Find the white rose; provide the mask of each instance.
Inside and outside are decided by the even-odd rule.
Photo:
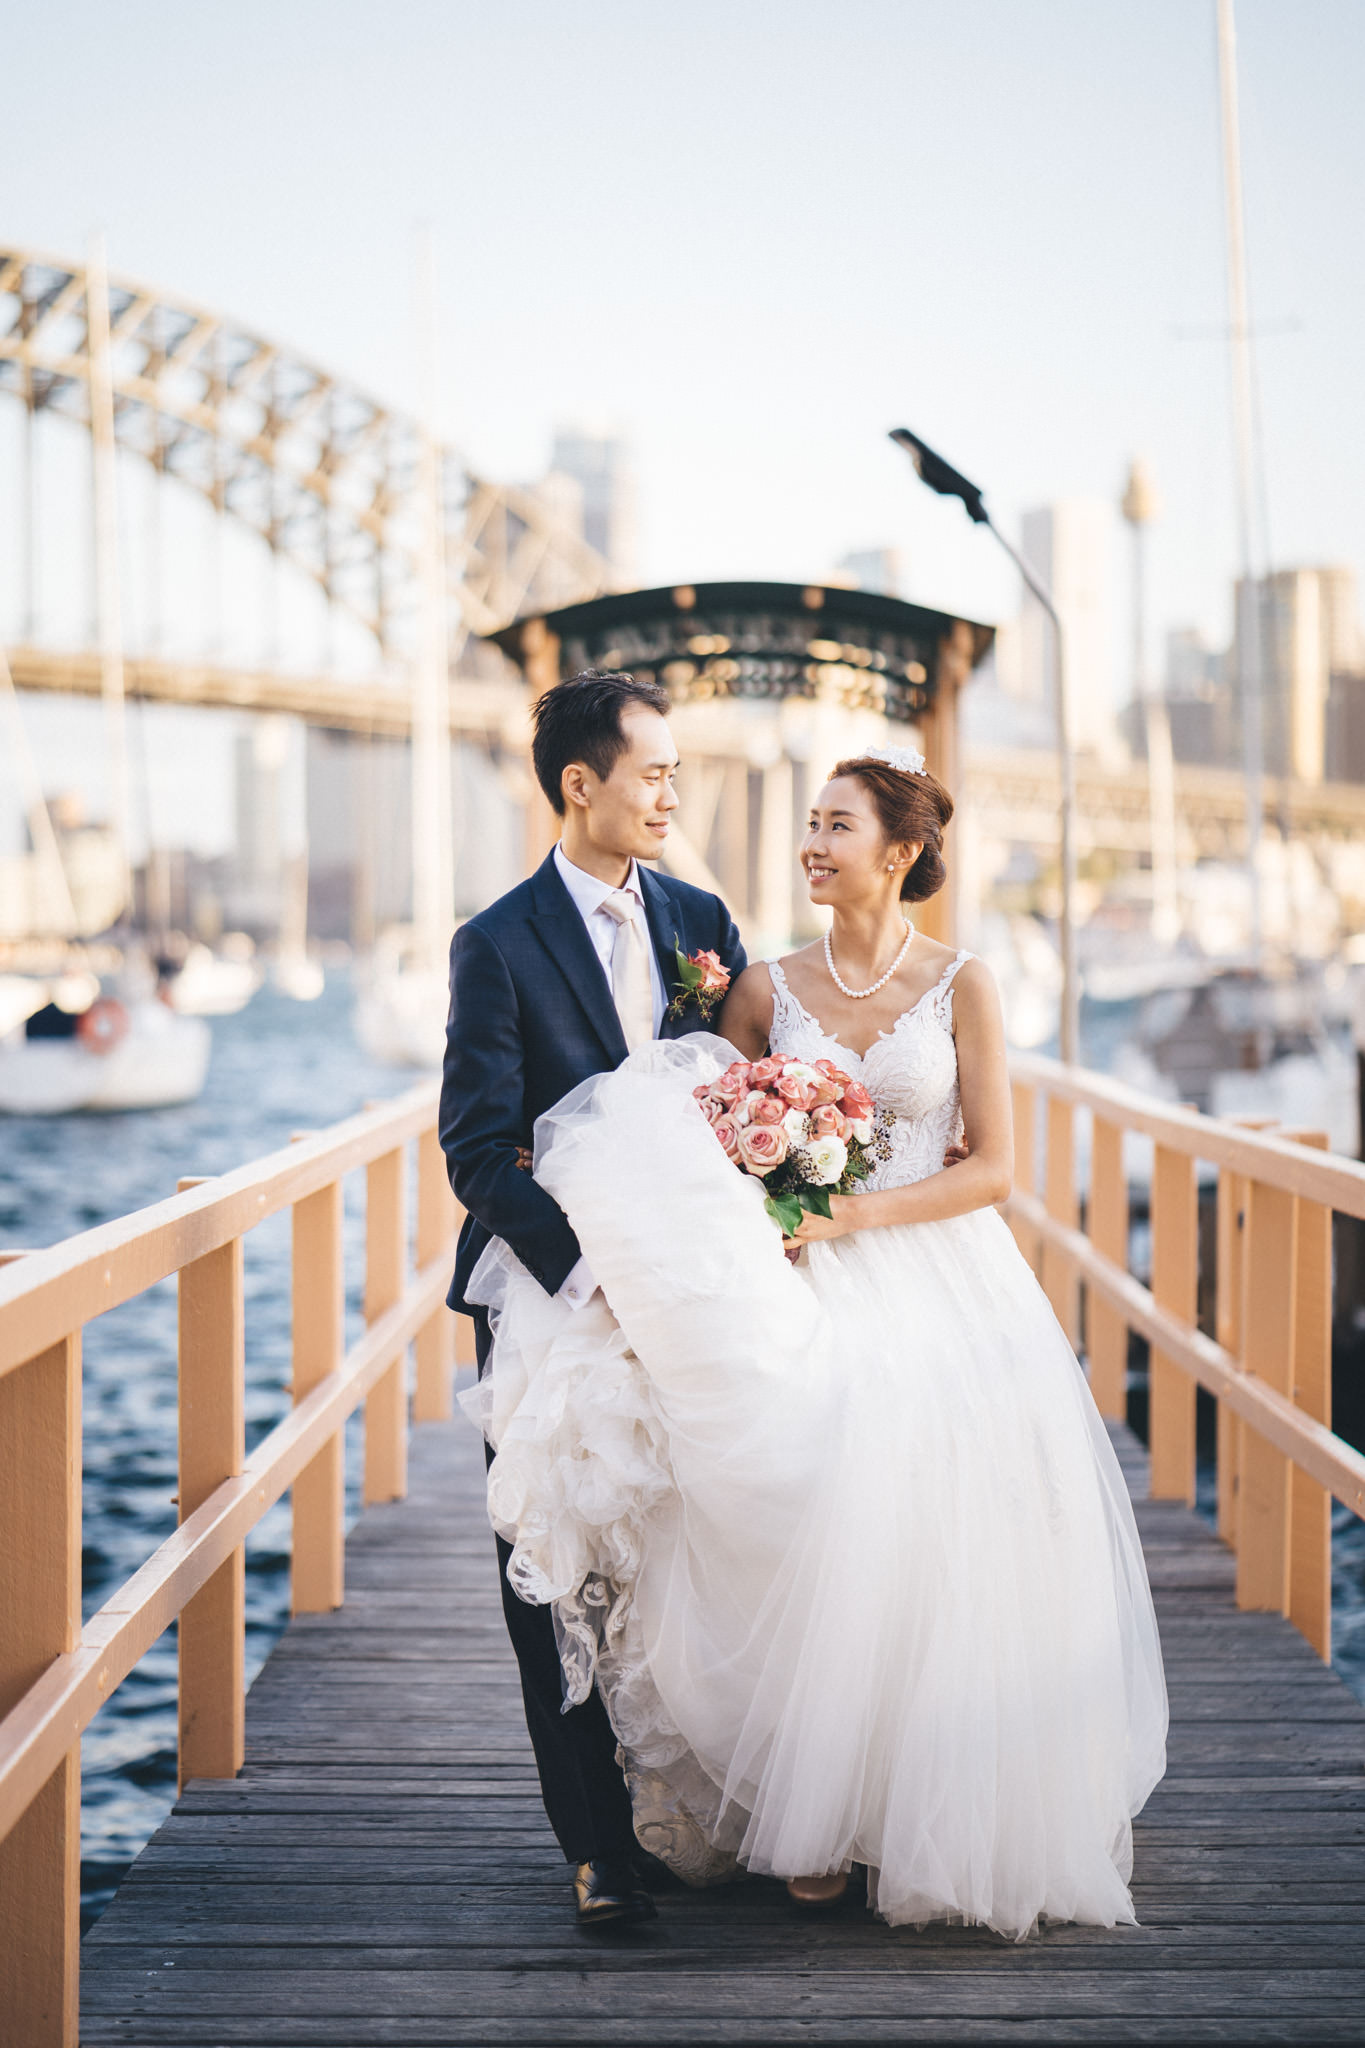
[[[804,1146],[809,1135],[809,1119],[807,1113],[794,1107],[789,1109],[783,1118],[780,1127],[785,1131],[792,1146]]]
[[[839,1181],[845,1170],[848,1158],[847,1146],[836,1136],[830,1135],[813,1140],[803,1147],[804,1158],[812,1181],[817,1185],[833,1185]]]
[[[825,1078],[815,1067],[800,1061],[792,1060],[787,1063],[783,1070],[784,1077],[792,1077],[813,1085]]]
[[[850,1133],[852,1138],[865,1145],[870,1143],[874,1135],[875,1126],[873,1117],[869,1117],[850,1121]]]

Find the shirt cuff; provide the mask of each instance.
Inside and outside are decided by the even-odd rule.
[[[584,1306],[596,1291],[596,1282],[586,1258],[580,1257],[558,1291],[558,1297],[566,1301],[571,1308],[576,1310]]]

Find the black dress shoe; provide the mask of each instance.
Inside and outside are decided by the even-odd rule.
[[[602,1859],[578,1864],[573,1883],[578,1925],[587,1926],[623,1921],[641,1921],[656,1917],[657,1910],[650,1895],[641,1889],[628,1861]]]

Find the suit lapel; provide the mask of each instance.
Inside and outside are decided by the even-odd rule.
[[[645,906],[647,921],[662,979],[666,1009],[677,991],[678,978],[675,948],[687,951],[681,916],[664,883],[654,872],[637,863],[637,871]]]
[[[572,990],[614,1066],[626,1058],[627,1048],[610,983],[591,941],[583,919],[559,876],[552,852],[533,878],[536,908],[529,921],[549,955]]]

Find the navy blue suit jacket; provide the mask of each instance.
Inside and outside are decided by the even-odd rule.
[[[489,1236],[502,1238],[549,1293],[556,1293],[581,1255],[577,1239],[559,1204],[516,1164],[517,1147],[531,1145],[535,1120],[581,1081],[618,1066],[628,1052],[609,981],[580,913],[558,874],[552,853],[533,876],[456,930],[451,951],[451,995],[440,1110],[440,1136],[455,1194],[466,1210],[448,1304],[470,1314],[464,1290]],[[686,954],[712,948],[735,976],[747,964],[737,929],[720,897],[639,867],[649,928],[670,1002],[678,987],[674,944]],[[665,1019],[660,1035],[671,1038],[702,1027],[694,1005],[679,1019]]]

